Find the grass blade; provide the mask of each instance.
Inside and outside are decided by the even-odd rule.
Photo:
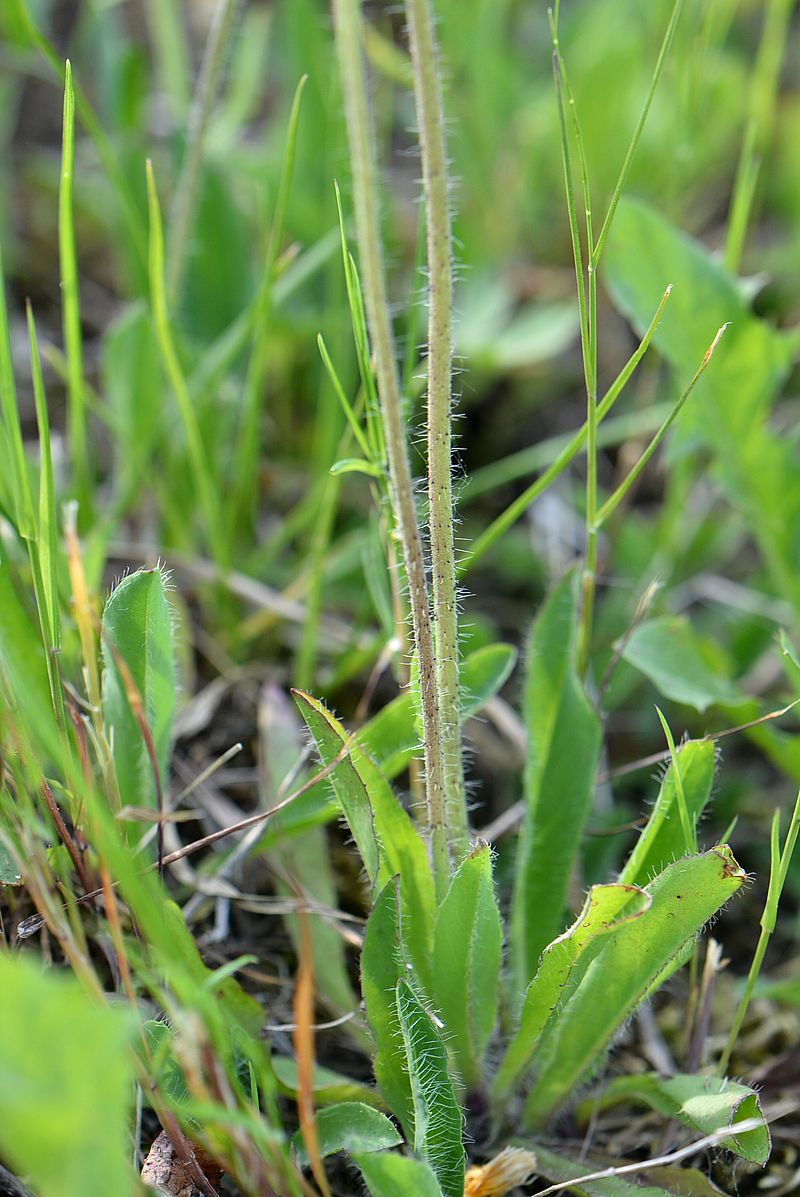
[[[193,404],[180,363],[170,327],[164,279],[164,244],[162,222],[152,165],[147,161],[147,188],[150,225],[149,264],[150,292],[154,323],[165,372],[175,395],[186,438],[190,468],[196,493],[202,510],[211,547],[218,565],[224,569],[230,561],[229,545],[221,524],[217,496],[212,483],[211,471]]]
[[[73,212],[74,141],[75,100],[70,63],[67,59],[65,71],[63,111],[62,155],[59,196],[59,234],[60,280],[62,303],[62,324],[67,368],[68,418],[70,457],[72,463],[74,491],[80,505],[82,525],[90,519],[93,496],[93,485],[87,424],[79,293]]]
[[[19,415],[9,333],[9,327],[5,296],[5,288],[2,258],[0,253],[0,409],[2,413],[8,456],[8,464],[12,474],[2,482],[9,488],[9,515],[13,507],[16,518],[18,535],[29,540],[35,537],[36,530],[28,466],[25,454]]]
[[[600,527],[613,513],[626,496],[644,469],[683,407],[709,363],[720,340],[728,326],[727,322],[718,329],[701,362],[690,381],[676,401],[671,411],[623,481],[596,514],[597,527]]]

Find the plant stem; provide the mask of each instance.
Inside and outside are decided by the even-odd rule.
[[[403,552],[418,664],[424,748],[427,818],[432,841],[433,871],[438,896],[442,898],[449,879],[449,858],[441,728],[428,594],[421,540],[417,521],[394,342],[387,299],[377,209],[377,188],[371,150],[364,67],[361,50],[361,20],[359,0],[334,0],[336,36],[350,150],[354,202],[366,313],[371,336],[396,522]]]
[[[597,432],[596,335],[596,266],[594,260],[591,203],[587,167],[580,127],[573,98],[560,52],[556,11],[552,25],[553,43],[553,64],[558,105],[567,209],[579,304],[581,346],[587,405],[587,458],[585,520],[586,528],[586,550],[581,585],[582,594],[577,647],[577,661],[579,673],[584,673],[588,664],[593,616],[597,561]],[[574,185],[569,129],[567,123],[567,105],[571,116],[578,150],[584,199],[588,277],[584,278],[583,258]]]
[[[420,145],[425,206],[428,283],[428,491],[433,593],[435,663],[443,742],[445,791],[450,845],[459,860],[470,850],[461,747],[458,624],[453,518],[451,408],[452,396],[452,313],[453,307],[452,252],[444,116],[431,0],[406,0],[406,4]]]

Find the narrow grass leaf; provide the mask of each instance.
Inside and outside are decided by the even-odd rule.
[[[436,1008],[443,1021],[448,1045],[464,1084],[471,1088],[480,1082],[482,1059],[495,1023],[503,937],[501,920],[494,892],[491,851],[487,843],[479,843],[462,863],[453,877],[436,919],[433,959],[433,980]]]
[[[585,694],[576,669],[576,648],[579,600],[577,572],[571,571],[562,579],[546,601],[535,622],[528,652],[528,672],[524,702],[529,744],[525,775],[525,814],[520,833],[511,912],[511,956],[514,999],[518,1005],[536,970],[542,951],[564,928],[567,890],[592,800],[600,740],[599,720]]]
[[[409,1077],[413,1104],[414,1126],[413,1148],[416,1156],[428,1163],[438,1180],[444,1197],[463,1197],[465,1156],[462,1140],[462,1114],[456,1099],[448,1069],[447,1054],[443,1039],[431,1015],[424,1007],[408,982],[402,979],[397,982],[396,997],[401,1036],[400,1051]]]
[[[689,818],[695,828],[709,800],[714,777],[715,747],[711,740],[697,740],[681,745],[663,778],[655,805],[620,876],[620,883],[642,886],[684,852],[684,835],[678,812],[675,769],[678,764]]]
[[[582,965],[585,970],[587,950],[594,947],[598,938],[615,933],[632,919],[637,918],[649,907],[651,900],[648,894],[631,883],[592,886],[581,912],[572,926],[544,949],[538,969],[526,992],[518,1028],[507,1048],[493,1083],[493,1095],[496,1101],[505,1099],[512,1087],[530,1064],[542,1035],[557,1013],[569,987],[573,987]]]
[[[63,336],[67,366],[68,422],[70,456],[74,473],[73,482],[75,493],[81,506],[82,521],[88,517],[92,500],[92,476],[88,438],[79,292],[73,211],[74,142],[75,102],[70,61],[65,68],[63,111],[62,154],[59,196],[59,246]]]
[[[400,1144],[403,1140],[393,1122],[379,1111],[368,1105],[358,1102],[345,1102],[329,1106],[317,1112],[316,1118],[319,1154],[323,1158],[344,1150],[353,1153],[367,1153],[385,1150]],[[309,1159],[300,1137],[297,1133],[292,1140],[295,1155],[300,1165],[308,1165]]]
[[[356,1153],[353,1157],[362,1173],[371,1197],[424,1197],[443,1197],[443,1191],[434,1173],[428,1165],[423,1162],[393,1153],[368,1154]]]
[[[113,732],[113,755],[122,804],[154,809],[156,804],[156,780],[139,725],[131,708],[124,679],[115,658],[115,650],[124,662],[139,693],[145,719],[152,735],[162,788],[166,782],[175,700],[175,675],[171,616],[165,593],[165,578],[161,569],[138,571],[122,579],[110,594],[103,612],[103,714],[106,727]]]
[[[15,516],[18,534],[25,539],[33,538],[36,530],[28,466],[25,454],[17,401],[6,302],[2,256],[0,252],[0,411],[2,412],[6,465],[10,470],[9,476],[0,480],[0,484],[7,488],[6,502],[9,516]]]
[[[182,369],[170,326],[164,274],[164,243],[162,219],[152,166],[148,160],[146,167],[149,225],[148,269],[149,273],[150,297],[154,326],[165,373],[174,393],[186,439],[189,462],[194,488],[205,520],[207,536],[218,565],[228,563],[229,547],[223,532],[218,500],[212,484],[212,474],[191,395]]]
[[[731,1138],[721,1140],[719,1145],[751,1163],[763,1166],[770,1156],[771,1138],[766,1121],[760,1128],[735,1134],[736,1122],[765,1117],[757,1093],[750,1087],[717,1077],[682,1074],[666,1077],[653,1073],[614,1078],[597,1097],[586,1103],[594,1109],[605,1109],[623,1102],[643,1103],[670,1119],[675,1119],[704,1137],[724,1127],[731,1126]]]
[[[597,1063],[617,1029],[648,992],[673,959],[743,884],[745,876],[726,844],[700,855],[684,858],[667,867],[644,891],[650,897],[650,907],[607,940],[589,967],[574,994],[568,999],[543,1047],[538,1064],[538,1072],[525,1106],[525,1125],[538,1125],[545,1121]]]

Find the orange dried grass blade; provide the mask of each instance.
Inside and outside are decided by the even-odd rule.
[[[297,1102],[300,1131],[314,1177],[324,1197],[331,1197],[319,1148],[313,1092],[314,1048],[314,990],[313,961],[309,917],[307,912],[300,909],[297,916],[299,936],[298,942],[299,960],[294,999],[294,1028],[293,1037],[297,1066],[297,1078],[298,1094]]]
[[[464,1197],[502,1197],[516,1186],[526,1182],[536,1168],[536,1157],[534,1153],[520,1148],[506,1148],[486,1165],[469,1167],[465,1176]]]

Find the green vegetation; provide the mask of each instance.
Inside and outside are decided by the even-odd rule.
[[[484,1197],[562,1191],[605,1195],[793,1191],[793,1157],[772,1144],[771,1125],[800,1126],[791,1072],[800,1020],[794,910],[800,893],[800,739],[797,734],[800,492],[795,429],[799,226],[796,95],[783,67],[798,39],[787,0],[581,0],[549,11],[511,0],[405,0],[402,10],[347,0],[183,6],[172,0],[125,5],[11,0],[0,11],[0,733],[0,1163],[37,1197],[120,1197],[145,1191],[290,1197]]]

